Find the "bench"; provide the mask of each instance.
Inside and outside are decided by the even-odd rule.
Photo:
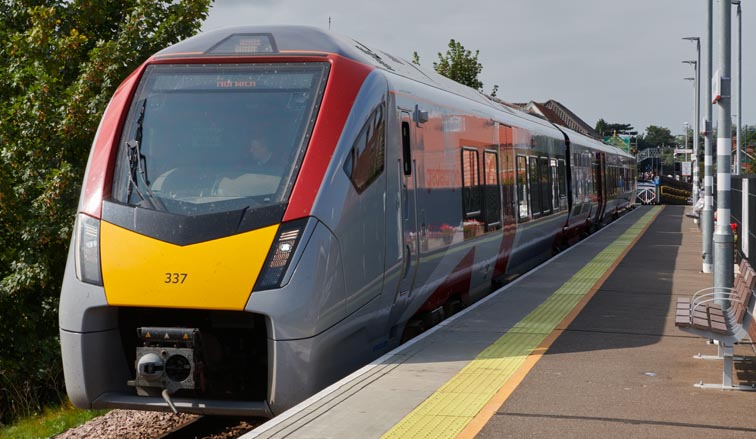
[[[697,291],[691,298],[682,298],[677,301],[675,323],[681,330],[718,343],[718,355],[714,357],[697,356],[698,358],[723,360],[723,380],[721,385],[698,383],[696,387],[707,388],[746,390],[756,390],[753,386],[732,386],[733,359],[733,346],[748,337],[753,341],[756,334],[756,325],[753,314],[756,303],[756,295],[753,291],[756,286],[756,272],[745,259],[741,263],[732,288],[710,287]],[[729,306],[723,307],[715,303],[715,296],[721,296]]]

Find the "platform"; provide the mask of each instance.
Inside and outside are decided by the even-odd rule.
[[[716,348],[674,327],[675,299],[712,284],[712,276],[700,273],[701,234],[691,219],[684,216],[684,206],[642,206],[481,301],[242,437],[247,438],[454,438],[555,437],[563,438],[608,437],[663,437],[668,438],[755,437],[756,429],[752,416],[756,393],[696,389],[694,382],[721,382],[722,363],[693,359],[696,353],[716,353]],[[740,345],[738,350],[753,356],[753,347]],[[737,377],[749,381],[748,367]]]

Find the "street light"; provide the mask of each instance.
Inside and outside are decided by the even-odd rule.
[[[693,206],[697,205],[699,192],[699,170],[698,161],[699,149],[700,121],[700,72],[701,66],[700,41],[700,37],[684,37],[683,39],[688,41],[695,42],[697,57],[695,62],[683,61],[694,66],[695,76],[694,85],[695,89],[694,94],[694,130],[693,153],[693,160],[692,164],[693,170],[693,191],[692,200]]]
[[[713,243],[714,279],[714,302],[724,309],[729,308],[729,303],[725,298],[726,291],[732,288],[734,275],[734,237],[733,232],[730,228],[732,203],[731,186],[732,146],[731,93],[731,28],[732,6],[730,1],[720,1],[718,5],[719,11],[718,15],[720,23],[718,29],[719,51],[718,74],[715,82],[718,87],[719,93],[715,100],[718,105],[717,156],[717,213],[717,218],[712,239]]]
[[[685,152],[688,148],[688,132],[689,124],[688,122],[684,122],[685,138],[685,142],[683,150],[684,150],[683,154],[683,158],[686,162],[687,160],[687,152]],[[683,181],[683,170],[682,165],[681,163],[680,176],[680,181]],[[687,80],[690,79],[694,79],[692,78],[683,78]]]
[[[713,123],[712,92],[713,36],[713,0],[706,0],[706,29],[704,41],[706,63],[700,67],[703,73],[704,111],[703,125],[704,137],[704,205],[701,215],[702,243],[702,253],[703,257],[702,268],[702,273],[714,273],[713,250],[714,215],[713,200],[713,157],[712,144],[713,136],[712,127]]]
[[[692,171],[692,182],[693,184],[691,197],[692,205],[695,206],[698,200],[698,194],[699,190],[698,183],[698,164],[697,160],[698,152],[697,146],[698,142],[698,121],[698,83],[698,61],[694,60],[686,60],[681,63],[692,65],[694,68],[694,77],[688,77],[683,79],[693,81],[694,91],[694,104],[693,108],[694,112],[694,132],[692,138],[693,145],[691,149],[693,154],[693,158],[691,165]],[[686,150],[688,147],[686,142],[686,144]]]
[[[736,82],[738,91],[737,96],[736,132],[736,161],[735,174],[740,175],[742,142],[741,133],[742,90],[742,72],[741,68],[742,52],[742,25],[741,2],[740,0],[732,0],[732,4],[737,6],[736,12],[738,20],[738,29],[737,33],[738,37],[738,48],[737,67],[735,70],[737,74],[737,78]]]

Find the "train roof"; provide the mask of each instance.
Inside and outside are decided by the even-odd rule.
[[[168,47],[157,53],[154,57],[160,59],[200,57],[263,56],[267,57],[284,56],[325,56],[335,54],[427,85],[445,90],[514,116],[544,125],[552,126],[553,122],[525,112],[505,102],[445,77],[431,69],[427,69],[378,49],[372,48],[348,37],[312,26],[288,25],[251,26],[227,27],[205,32]],[[581,138],[580,143],[618,154],[628,154],[613,146],[585,136],[568,128],[560,126],[561,130],[568,133],[571,139]]]
[[[302,55],[313,56],[334,54],[381,69],[399,74],[421,82],[429,82],[439,86],[439,78],[434,76],[441,76],[446,81],[450,81],[435,72],[431,73],[408,61],[368,46],[348,37],[310,26],[270,25],[268,26],[237,26],[224,28],[202,33],[162,50],[155,55],[159,58],[169,58],[174,57],[183,58],[197,56],[201,57],[258,56],[293,56]]]
[[[435,87],[443,89],[505,112],[520,115],[526,114],[498,100],[494,100],[483,93],[442,76],[433,70],[425,69],[406,60],[339,34],[309,26],[277,25],[266,26],[240,26],[228,27],[202,33],[171,46],[157,53],[154,57],[163,59],[168,58],[250,56],[293,56],[302,55],[313,56],[334,54]]]
[[[633,155],[618,147],[585,135],[566,127],[559,125],[559,128],[568,135],[572,143],[593,148],[604,152],[633,159],[635,158]]]

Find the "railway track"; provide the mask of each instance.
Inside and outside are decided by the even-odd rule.
[[[220,416],[201,416],[193,419],[170,430],[159,437],[159,439],[229,439],[236,438],[262,424],[266,420],[263,418],[239,418]]]

